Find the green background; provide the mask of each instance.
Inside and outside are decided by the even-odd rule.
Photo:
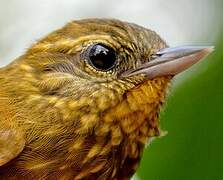
[[[138,171],[138,178],[142,180],[198,180],[223,180],[223,35],[222,31],[215,45],[215,51],[210,55],[189,70],[175,77],[167,99],[167,102],[162,111],[161,116],[161,128],[168,131],[168,135],[164,137],[155,139],[144,152],[142,162]]]

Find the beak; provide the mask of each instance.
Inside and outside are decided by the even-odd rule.
[[[122,77],[128,77],[136,75],[143,74],[149,79],[150,79],[161,76],[171,75],[175,75],[187,69],[207,55],[211,52],[213,51],[214,47],[212,46],[180,46],[182,47],[168,48],[163,49],[156,53],[156,58],[142,65],[136,69],[132,70],[129,70],[123,73]]]

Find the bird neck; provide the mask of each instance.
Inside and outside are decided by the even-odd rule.
[[[164,101],[167,86],[171,77],[157,78],[146,82],[132,89],[124,94],[122,98],[117,101],[117,97],[112,95],[110,96],[116,100],[112,107],[108,107],[101,112],[99,107],[96,111],[94,102],[91,98],[85,97],[78,99],[73,99],[51,95],[41,95],[39,91],[32,87],[32,93],[30,94],[30,84],[19,86],[21,88],[17,92],[21,92],[22,87],[22,94],[15,94],[22,98],[18,99],[20,111],[23,110],[22,114],[26,117],[22,123],[27,136],[27,148],[20,158],[24,161],[23,168],[33,172],[43,170],[47,172],[47,169],[54,168],[58,169],[58,173],[66,174],[64,175],[69,178],[74,176],[80,179],[84,177],[94,177],[96,173],[101,175],[104,179],[112,178],[116,178],[130,177],[135,171],[139,163],[144,145],[148,142],[149,138],[160,134],[158,117],[160,106]],[[45,152],[42,154],[35,156],[36,152]],[[27,157],[36,157],[33,159],[27,159]],[[39,137],[45,141],[38,141]]]

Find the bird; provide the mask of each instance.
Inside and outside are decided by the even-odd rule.
[[[145,146],[151,139],[163,135],[159,123],[159,117],[160,109],[165,102],[168,90],[174,76],[189,68],[211,52],[214,48],[210,46],[187,46],[169,47],[165,41],[154,31],[135,24],[115,19],[92,18],[73,21],[47,35],[35,43],[22,55],[4,67],[0,67],[0,179],[44,179],[77,180],[84,179],[115,180],[130,179],[138,168]]]

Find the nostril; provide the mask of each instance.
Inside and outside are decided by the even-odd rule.
[[[156,53],[151,55],[151,59],[149,60],[153,60],[157,58],[162,56],[162,54],[158,54]]]
[[[46,72],[51,72],[53,70],[51,68],[47,67],[45,67],[43,71]]]

